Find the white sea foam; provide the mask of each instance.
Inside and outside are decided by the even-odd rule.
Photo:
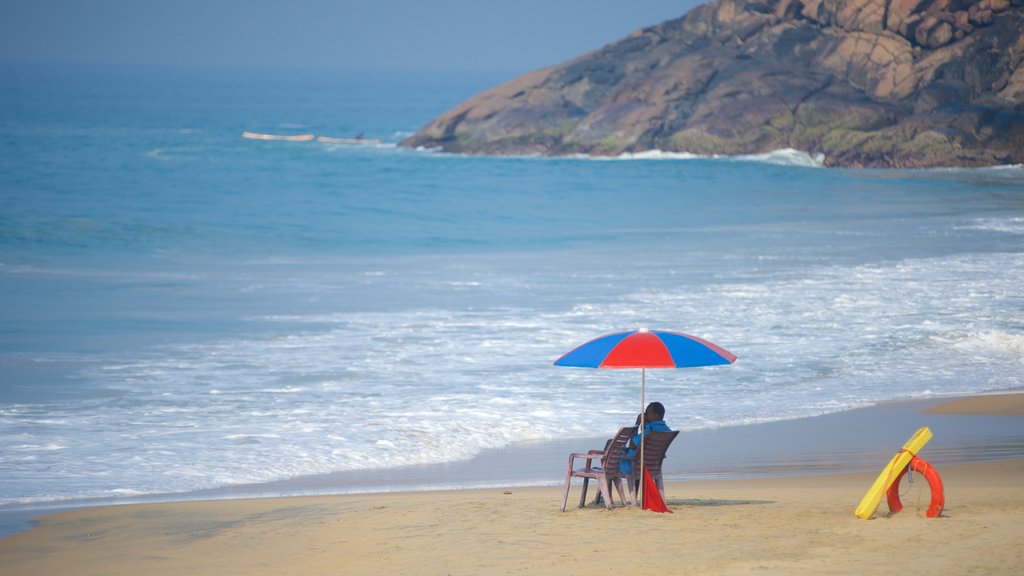
[[[685,152],[668,152],[660,150],[649,150],[633,153],[625,152],[613,158],[625,160],[686,160],[709,157]]]
[[[802,167],[823,167],[825,158],[823,154],[812,155],[806,152],[793,149],[782,149],[760,154],[734,155],[717,154],[705,155],[686,152],[676,152],[654,149],[637,152],[624,152],[615,156],[584,154],[573,154],[565,156],[553,156],[541,154],[518,154],[503,156],[499,159],[516,160],[528,159],[537,160],[556,160],[569,159],[600,162],[629,161],[675,161],[710,160],[756,162],[776,165]],[[440,147],[415,147],[418,152],[434,154],[444,157],[463,158],[471,155],[463,153],[445,154]]]
[[[1018,358],[1024,360],[1024,332],[1013,334],[1000,330],[991,330],[982,332],[960,333],[947,339],[956,349],[967,352],[976,353],[981,357],[1004,356],[1011,358]]]
[[[1020,217],[996,217],[994,218],[980,218],[976,219],[971,223],[960,228],[988,231],[992,231],[1010,234],[1024,234],[1024,218]]]
[[[742,155],[702,155],[685,152],[668,152],[660,150],[653,150],[631,153],[624,153],[614,157],[580,156],[575,157],[590,159],[641,160],[682,160],[709,159],[759,162],[778,165],[805,167],[822,167],[824,163],[824,155],[820,154],[813,156],[806,152],[793,149],[781,149],[766,153]]]
[[[806,167],[824,167],[825,156],[820,153],[812,157],[809,153],[793,149],[780,149],[768,153],[736,156],[737,159],[751,161],[763,162],[771,164]]]

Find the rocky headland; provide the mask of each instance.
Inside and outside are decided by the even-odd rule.
[[[792,148],[822,157],[826,166],[897,167],[984,166],[1024,163],[1024,0],[719,0],[697,7],[683,17],[637,31],[629,37],[563,64],[529,73],[475,96],[431,122],[401,145],[475,154],[610,155],[651,150],[705,154],[750,154]]]

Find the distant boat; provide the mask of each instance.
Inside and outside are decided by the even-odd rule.
[[[378,139],[370,139],[361,137],[349,138],[339,138],[324,136],[319,136],[316,141],[327,143],[358,144],[378,144],[382,141]]]
[[[313,141],[315,137],[313,134],[285,135],[281,135],[257,133],[245,131],[241,136],[246,139],[265,140],[290,141],[302,142]]]

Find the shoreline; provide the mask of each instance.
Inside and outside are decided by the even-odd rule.
[[[693,464],[707,475],[666,481],[665,499],[673,514],[659,514],[625,506],[577,508],[581,482],[572,483],[566,512],[560,512],[562,484],[542,486],[246,498],[239,494],[171,502],[86,506],[40,517],[32,528],[0,538],[0,560],[6,576],[46,574],[177,576],[182,573],[318,575],[331,572],[401,574],[567,574],[658,570],[676,574],[855,574],[877,563],[898,574],[972,573],[1016,574],[1024,553],[1019,545],[1024,529],[1024,393],[891,402],[815,418],[692,433],[671,449],[677,472],[689,457],[710,458],[715,447],[729,447],[732,457],[778,445],[767,461],[748,463],[728,480],[715,475],[715,460]],[[902,513],[890,514],[883,500],[871,521],[854,518],[854,508],[893,453],[921,425],[931,426],[936,436],[920,453],[940,471],[945,490],[945,509],[938,519],[924,517],[930,498],[927,481],[901,484]],[[823,448],[832,448],[858,470],[837,472]],[[564,451],[558,469],[550,473],[561,475],[564,470]],[[576,450],[589,444],[573,440]]]
[[[1024,445],[1020,442],[1024,429],[1015,417],[1024,416],[1024,388],[977,395],[896,400],[814,417],[737,426],[683,431],[670,449],[664,465],[664,476],[667,483],[789,478],[861,473],[878,468],[919,426],[930,426],[936,436],[922,452],[936,467],[999,460],[1024,459]],[[509,488],[561,487],[568,453],[603,446],[604,437],[523,444],[487,451],[467,461],[374,470],[346,471],[258,484],[242,485],[174,494],[158,494],[124,498],[89,499],[0,507],[0,539],[31,529],[37,518],[74,510],[118,506],[317,496],[326,497]]]
[[[1024,416],[1024,389],[976,395],[895,400],[818,416],[751,424],[682,431],[669,451],[663,468],[666,480],[769,478],[864,471],[878,458],[884,462],[919,426],[931,426],[937,437],[930,446],[936,463],[955,463],[1024,457],[1024,447],[1016,446],[1018,428],[1011,422],[994,425],[988,417],[1007,409],[1007,404],[997,399],[1014,398],[1016,415]],[[467,461],[463,461],[372,470],[344,471],[271,482],[199,491],[190,494],[214,497],[237,497],[245,493],[262,495],[355,494],[480,488],[561,485],[568,453],[604,446],[605,436],[520,444],[486,451]],[[950,409],[936,410],[938,406],[959,406],[976,402],[974,412]]]

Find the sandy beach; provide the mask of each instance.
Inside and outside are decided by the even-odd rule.
[[[667,574],[851,574],[871,570],[886,574],[1017,574],[1024,558],[1024,459],[1004,459],[969,463],[944,462],[940,468],[947,502],[941,518],[925,518],[930,495],[922,478],[903,491],[904,512],[890,515],[884,500],[873,520],[857,520],[852,512],[878,472],[672,482],[665,491],[672,514],[657,514],[628,507],[580,509],[572,506],[580,486],[574,483],[567,512],[560,512],[561,486],[183,502],[83,508],[42,518],[36,527],[0,540],[0,573],[5,575],[72,574],[363,574],[560,574],[657,572]],[[1024,435],[1024,394],[977,396],[943,403],[928,409],[1012,421]],[[893,453],[906,438],[893,439]],[[885,461],[866,462],[880,470]]]

